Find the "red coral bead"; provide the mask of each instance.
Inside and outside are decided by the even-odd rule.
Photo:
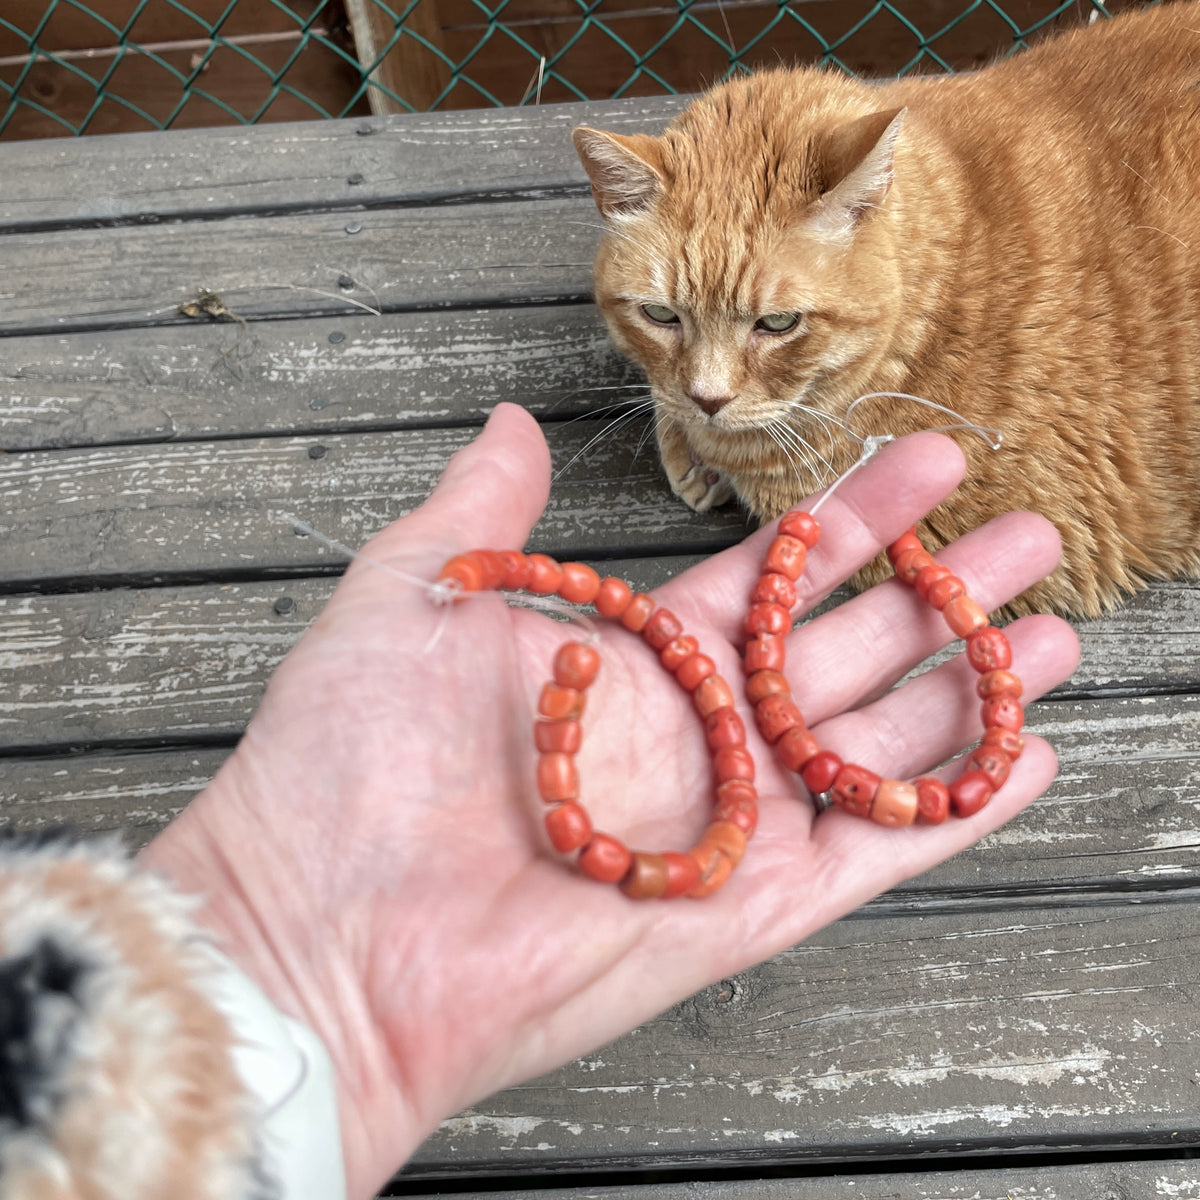
[[[973,632],[966,638],[966,652],[968,660],[977,672],[982,673],[1011,667],[1012,657],[1010,644],[1004,632],[996,627],[989,625]]]
[[[500,552],[486,549],[476,549],[469,552],[467,557],[475,559],[480,565],[482,570],[482,590],[491,590],[499,586],[505,574],[505,562]]]
[[[820,752],[820,747],[814,735],[804,726],[796,726],[786,731],[775,745],[775,752],[780,762],[788,769],[794,771],[801,771],[806,764]]]
[[[568,642],[559,649],[553,661],[552,670],[555,682],[565,688],[583,690],[590,686],[596,677],[601,662],[599,653],[594,647],[582,642]]]
[[[956,815],[960,817],[968,817],[980,811],[989,801],[994,790],[989,780],[980,770],[967,770],[949,786],[951,805]]]
[[[951,629],[957,637],[965,638],[975,631],[988,625],[988,614],[980,605],[968,596],[962,595],[949,600],[942,609],[943,615]]]
[[[688,659],[698,652],[698,642],[693,636],[684,634],[666,645],[660,653],[660,660],[665,668],[673,673]]]
[[[755,721],[760,733],[767,742],[773,745],[790,729],[804,726],[802,713],[788,695],[769,695],[755,706]]]
[[[914,583],[914,589],[919,597],[924,601],[928,602],[930,598],[930,589],[936,582],[953,577],[949,568],[935,562],[921,570],[918,574]]]
[[[559,752],[567,754],[576,754],[582,745],[582,725],[576,720],[538,720],[534,722],[534,740],[536,748],[543,753]]]
[[[753,782],[755,775],[754,759],[744,747],[722,747],[714,752],[713,761],[715,772],[719,783],[737,779]]]
[[[674,898],[685,894],[700,883],[700,872],[698,863],[686,854],[665,851],[661,856],[666,863],[668,880],[663,895],[664,899]]]
[[[917,818],[926,824],[940,824],[948,818],[950,807],[950,795],[948,787],[939,779],[932,777],[922,777],[913,781],[917,791]]]
[[[927,601],[935,609],[943,611],[948,603],[955,598],[965,596],[966,592],[965,585],[962,580],[952,574],[934,582],[928,587]]]
[[[594,602],[597,611],[603,616],[609,618],[619,618],[633,598],[632,590],[627,583],[615,577],[610,576],[601,580]]]
[[[669,879],[667,863],[662,855],[634,852],[630,868],[620,884],[620,891],[631,899],[652,899],[662,897],[666,891]]]
[[[731,780],[718,786],[713,812],[714,820],[733,824],[739,827],[747,837],[752,836],[757,826],[758,812],[757,793],[753,785],[743,780]]]
[[[578,803],[566,802],[548,811],[545,817],[545,826],[551,842],[555,849],[561,853],[568,853],[586,845],[592,835],[592,824],[586,811]]]
[[[588,604],[593,602],[599,590],[600,578],[597,572],[585,564],[573,562],[562,564],[560,581],[556,592],[565,601],[575,604]]]
[[[644,640],[653,650],[660,651],[682,634],[682,626],[679,620],[670,610],[660,607],[653,612],[641,631]]]
[[[881,782],[880,776],[856,764],[844,764],[837,773],[832,784],[832,791],[834,802],[853,815],[865,817],[870,815],[871,806]]]
[[[913,585],[921,571],[934,565],[934,559],[923,547],[905,551],[894,562],[895,575],[907,584]]]
[[[748,700],[752,705],[756,705],[762,700],[771,695],[790,696],[790,687],[786,678],[782,673],[772,670],[762,670],[750,675],[746,680],[745,693]]]
[[[649,619],[655,608],[655,602],[648,594],[639,593],[634,595],[619,617],[620,623],[631,632],[640,633]]]
[[[746,643],[745,649],[744,668],[747,675],[760,670],[782,670],[786,659],[786,635],[774,635],[764,634],[750,640]]]
[[[553,720],[578,719],[582,714],[586,705],[586,696],[576,689],[564,687],[553,682],[544,684],[539,698],[538,709],[539,715]]]
[[[1008,670],[991,670],[982,674],[977,682],[976,690],[981,699],[986,699],[1003,694],[1008,694],[1019,698],[1024,690],[1020,678]]]
[[[822,529],[817,519],[807,512],[800,510],[792,510],[781,518],[778,527],[779,534],[797,538],[809,549],[814,548],[819,540]]]
[[[693,691],[693,701],[697,710],[702,717],[707,717],[714,712],[727,710],[732,707],[734,700],[731,688],[721,676],[714,674],[701,682]]]
[[[751,593],[751,603],[772,603],[790,609],[795,605],[797,598],[795,583],[783,574],[769,572],[760,576]]]
[[[555,560],[546,555],[534,553],[527,556],[527,561],[530,567],[530,576],[527,587],[530,592],[541,595],[547,595],[556,592],[562,577],[562,568]]]
[[[886,547],[887,558],[894,566],[899,557],[903,554],[915,550],[924,549],[923,545],[917,535],[913,526]]]
[[[814,794],[822,793],[829,790],[844,763],[839,756],[829,751],[819,751],[805,766],[801,772],[801,777],[807,789]]]
[[[1021,703],[1013,696],[1005,693],[1000,695],[991,697],[983,702],[981,714],[984,727],[999,727],[1008,729],[1015,733],[1019,731],[1023,725],[1024,713]]]
[[[602,833],[594,833],[579,857],[578,864],[581,871],[598,882],[617,883],[624,877],[632,864],[632,852],[618,840]]]
[[[994,746],[986,746],[981,744],[968,757],[966,766],[968,770],[977,770],[986,776],[994,790],[999,790],[1007,780],[1011,769],[1011,761],[1006,753]]]
[[[542,799],[547,802],[577,801],[579,794],[579,776],[573,755],[560,752],[550,752],[539,755],[537,767],[537,786]]]
[[[745,725],[740,716],[732,706],[720,708],[706,715],[705,724],[706,740],[710,750],[715,750],[728,746],[744,746],[746,739]]]
[[[757,603],[750,606],[744,624],[745,632],[752,637],[762,634],[787,634],[792,626],[792,618],[789,610],[778,604]]]
[[[504,573],[498,585],[501,589],[511,591],[527,589],[533,570],[524,554],[514,550],[507,550],[498,552],[504,567]]]
[[[807,551],[804,542],[788,535],[780,535],[775,538],[770,545],[764,560],[764,571],[781,574],[794,581],[800,577],[805,567]]]
[[[693,654],[677,667],[674,673],[681,686],[688,691],[694,691],[703,680],[715,674],[716,668],[713,660],[706,655],[698,652]]]
[[[1024,740],[1017,732],[1003,727],[994,726],[986,729],[981,744],[995,747],[1001,750],[1014,762],[1019,758],[1023,750]]]

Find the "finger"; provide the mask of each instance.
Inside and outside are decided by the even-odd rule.
[[[930,770],[981,737],[981,701],[975,690],[979,675],[961,653],[949,661],[913,679],[874,703],[819,723],[813,729],[822,746],[885,777],[906,779]],[[1057,617],[1039,614],[1014,622],[1007,631],[1013,651],[1013,670],[1023,682],[1022,704],[1027,704],[1070,677],[1079,662],[1079,643],[1072,627]]]
[[[955,639],[942,614],[920,599],[911,587],[892,579],[852,599],[791,633],[788,643],[788,677],[801,710],[812,724],[862,704]],[[968,534],[935,556],[963,580],[970,595],[989,611],[1009,601],[1052,570],[1060,557],[1061,543],[1054,525],[1034,513],[1013,513],[999,518]]]
[[[479,436],[451,458],[430,498],[410,515],[391,525],[372,542],[371,553],[381,559],[403,547],[407,559],[426,547],[445,557],[472,548],[521,548],[547,505],[550,481],[550,459],[545,440],[535,419],[522,407],[506,403],[496,406]]]
[[[924,432],[897,440],[844,481],[817,513],[822,529],[820,542],[808,557],[805,572],[797,582],[800,612],[806,612],[948,495],[958,484],[966,467],[961,451],[948,437]],[[686,622],[703,621],[731,639],[740,643],[748,593],[762,569],[764,555],[775,535],[776,522],[772,522],[739,544],[677,577],[657,593]],[[798,507],[810,507],[817,499],[812,497]]]

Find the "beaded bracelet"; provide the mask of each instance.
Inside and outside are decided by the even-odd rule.
[[[698,842],[688,851],[653,853],[631,850],[616,838],[596,830],[579,800],[580,785],[575,756],[582,744],[581,715],[601,662],[597,650],[586,642],[569,641],[555,654],[552,679],[541,689],[534,729],[538,791],[548,807],[544,822],[551,844],[562,854],[575,854],[580,872],[598,881],[616,883],[625,895],[637,899],[708,896],[720,888],[740,861],[757,824],[755,766],[730,687],[672,612],[613,576],[604,578],[583,563],[558,563],[547,555],[476,549],[447,561],[437,578],[467,593],[493,589],[557,596],[572,604],[594,604],[597,613],[640,635],[691,697],[704,726],[717,782],[713,818]],[[978,812],[1005,780],[1022,747],[1021,681],[1010,671],[1011,651],[1004,633],[989,623],[987,613],[966,595],[965,584],[926,552],[912,528],[887,548],[897,575],[943,615],[955,634],[966,639],[967,658],[981,675],[978,684],[985,734],[960,777],[950,785],[928,775],[909,782],[885,779],[822,748],[804,722],[783,672],[798,579],[820,535],[820,524],[809,513],[794,511],[782,518],[755,586],[744,625],[746,692],[759,730],[783,765],[799,774],[820,812],[832,805],[887,826],[943,822],[951,812],[962,818]]]

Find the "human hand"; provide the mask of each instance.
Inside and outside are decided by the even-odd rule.
[[[816,818],[797,778],[779,768],[747,719],[760,796],[759,828],[744,861],[721,892],[703,901],[635,901],[582,877],[546,846],[534,781],[531,719],[555,649],[575,631],[490,593],[442,610],[419,588],[357,561],[309,632],[278,670],[242,742],[209,788],[144,852],[143,861],[207,900],[200,915],[281,1009],[303,1020],[323,1038],[336,1067],[350,1197],[369,1197],[441,1119],[489,1093],[533,1076],[603,1043],[712,981],[773,955],[897,882],[934,865],[1007,820],[1048,786],[1056,769],[1052,750],[1032,735],[1005,786],[971,819],[891,831],[835,810]],[[890,777],[912,777],[979,738],[973,672],[961,656],[890,693],[889,686],[951,638],[942,618],[893,580],[798,628],[789,639],[788,672],[794,697],[824,746]],[[713,800],[710,760],[693,705],[638,637],[603,622],[602,668],[590,695],[580,762],[584,801],[598,827],[641,849],[685,849],[703,828]],[[448,557],[475,547],[521,547],[543,509],[549,486],[549,459],[539,429],[524,411],[502,405],[478,440],[455,457],[428,503],[369,542],[367,554],[408,574],[432,580]],[[804,613],[951,490],[962,470],[961,455],[947,438],[921,434],[891,446],[846,482],[819,512],[823,534],[798,585]],[[766,528],[657,591],[737,691],[742,617],[772,531]],[[1050,570],[1058,558],[1057,534],[1041,517],[1019,513],[995,521],[939,554],[987,609],[1001,604]],[[1069,676],[1078,657],[1074,632],[1055,617],[1028,617],[1007,628],[1028,700]]]

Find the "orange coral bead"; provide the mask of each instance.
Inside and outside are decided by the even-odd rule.
[[[698,863],[688,855],[674,852],[664,852],[661,856],[666,863],[668,879],[667,885],[662,898],[669,899],[684,895],[700,883],[700,872]]]
[[[917,793],[917,816],[923,822],[929,824],[941,824],[948,818],[950,807],[950,796],[948,787],[939,779],[932,777],[921,777],[914,781]]]
[[[1012,660],[1011,648],[1007,637],[1003,631],[991,625],[987,625],[970,634],[966,640],[966,652],[968,660],[977,672],[981,673],[1010,667]]]
[[[609,576],[601,580],[594,601],[596,609],[602,616],[610,618],[619,618],[632,599],[633,593],[628,584],[618,578]]]
[[[531,572],[527,587],[530,592],[541,595],[548,595],[556,591],[562,578],[562,566],[547,555],[536,553],[526,556]]]
[[[483,568],[483,589],[490,590],[499,587],[506,573],[506,562],[501,552],[487,549],[477,549],[470,552],[470,556],[476,558],[481,564]]]
[[[994,726],[986,729],[980,745],[994,746],[1001,750],[1014,762],[1019,758],[1023,750],[1024,740],[1017,732],[1003,727]]]
[[[926,599],[931,606],[939,611],[943,611],[947,604],[955,598],[965,596],[966,592],[965,585],[962,580],[952,574],[932,582],[929,587]]]
[[[763,670],[750,675],[747,679],[745,690],[748,701],[754,706],[769,695],[779,695],[790,696],[790,687],[786,678],[782,673],[772,670]]]
[[[872,805],[882,781],[880,776],[856,764],[844,764],[838,772],[832,784],[833,799],[841,808],[855,816],[866,817],[871,814]]]
[[[720,708],[706,715],[705,723],[706,741],[711,751],[730,746],[744,746],[746,739],[745,726],[740,716],[731,705]]]
[[[900,556],[907,552],[924,549],[923,545],[917,536],[914,525],[893,542],[888,545],[886,551],[889,561],[894,565]]]
[[[589,687],[595,679],[601,663],[599,652],[592,646],[582,642],[569,642],[561,646],[554,657],[552,670],[555,682],[563,687],[581,691]]]
[[[667,863],[662,855],[634,851],[630,868],[620,884],[620,891],[631,899],[649,899],[660,898],[665,894],[669,880],[669,876]]]
[[[475,559],[467,555],[459,555],[450,559],[440,570],[437,579],[442,582],[454,582],[465,592],[475,592],[482,589],[484,573],[482,565]]]
[[[550,752],[539,755],[537,767],[537,786],[542,799],[548,803],[577,800],[579,795],[579,776],[573,755],[561,752]]]
[[[755,775],[754,759],[744,747],[722,747],[713,753],[714,768],[719,783],[737,779],[753,782]]]
[[[982,723],[986,727],[999,727],[1008,729],[1015,733],[1019,731],[1023,725],[1024,711],[1019,701],[1011,694],[1004,693],[984,700],[981,710]]]
[[[803,717],[796,704],[791,700],[790,695],[771,695],[766,697],[755,706],[755,723],[765,741],[773,745],[790,729],[804,726]]]
[[[639,633],[643,630],[655,608],[655,601],[648,595],[641,592],[632,596],[629,603],[619,617],[619,621],[624,627],[632,632]]]
[[[689,897],[699,899],[715,893],[728,879],[733,869],[733,863],[716,846],[701,844],[688,852],[688,856],[694,859],[699,869],[699,882],[685,894]]]
[[[616,883],[623,879],[632,864],[632,853],[623,843],[603,833],[594,833],[579,857],[578,864],[581,871],[598,882]]]
[[[660,653],[660,660],[665,668],[673,673],[688,659],[698,652],[698,642],[693,636],[685,634],[668,643]]]
[[[911,784],[895,780],[884,779],[880,781],[870,807],[869,817],[874,822],[889,827],[900,827],[911,825],[916,819],[918,812],[918,792],[916,787]]]
[[[700,845],[713,845],[726,856],[735,867],[743,858],[747,845],[747,834],[736,823],[718,820],[709,825],[702,838]]]
[[[913,585],[921,571],[935,565],[932,556],[922,546],[900,554],[894,563],[895,575],[908,585]]]
[[[786,576],[778,573],[768,572],[760,576],[751,593],[751,603],[772,603],[790,609],[795,605],[797,598],[795,583]]]
[[[533,569],[525,555],[519,551],[509,550],[498,552],[504,565],[504,574],[498,586],[502,589],[512,591],[526,589],[532,576]]]
[[[534,740],[536,748],[543,753],[559,752],[567,754],[574,754],[580,749],[582,742],[582,725],[576,720],[538,720],[534,722]]]
[[[539,698],[538,709],[539,715],[555,720],[578,719],[582,714],[586,705],[586,696],[576,689],[564,687],[551,682],[544,685]]]
[[[660,607],[653,612],[641,631],[643,639],[649,646],[657,651],[661,651],[682,633],[682,626],[678,619],[670,610]]]
[[[775,748],[778,759],[788,770],[801,771],[806,764],[820,752],[820,747],[814,735],[804,726],[797,726],[787,730],[778,741]]]
[[[821,528],[817,519],[807,512],[800,510],[792,510],[781,518],[778,527],[778,533],[796,538],[802,542],[808,550],[814,548],[820,538]]]
[[[694,691],[703,680],[715,674],[716,668],[712,659],[701,653],[694,653],[676,668],[675,673],[676,677],[685,690]]]
[[[981,675],[976,686],[977,693],[981,699],[986,699],[1003,694],[1009,694],[1019,698],[1024,690],[1020,678],[1008,670],[990,670]]]
[[[556,590],[559,596],[567,602],[577,604],[587,604],[593,602],[600,587],[600,577],[594,569],[582,563],[571,562],[562,564],[560,581]]]
[[[781,574],[794,581],[800,577],[805,567],[807,551],[804,543],[799,539],[786,535],[780,535],[775,538],[770,545],[764,560],[764,571]]]
[[[748,838],[753,835],[757,825],[758,813],[757,792],[753,785],[743,780],[731,780],[719,785],[713,811],[714,822],[726,822],[737,826]]]
[[[942,609],[942,613],[951,629],[958,637],[965,638],[975,631],[989,625],[988,613],[976,602],[968,596],[962,595],[949,600]]]
[[[735,701],[730,686],[721,676],[714,674],[701,682],[693,691],[693,700],[696,708],[700,715],[707,718],[713,712],[729,710]]]
[[[792,619],[790,611],[781,605],[772,603],[755,603],[750,606],[744,622],[745,632],[751,637],[763,634],[787,634],[792,628]]]
[[[932,586],[942,580],[953,577],[950,569],[940,564],[934,562],[919,571],[913,586],[918,596],[927,603],[930,599],[930,590]]]
[[[747,641],[745,648],[744,670],[748,675],[760,670],[770,670],[781,671],[786,661],[786,635],[764,634]]]
[[[561,853],[569,853],[587,844],[592,835],[592,825],[588,814],[578,803],[566,802],[548,811],[545,818],[545,826],[551,842],[555,849]]]

